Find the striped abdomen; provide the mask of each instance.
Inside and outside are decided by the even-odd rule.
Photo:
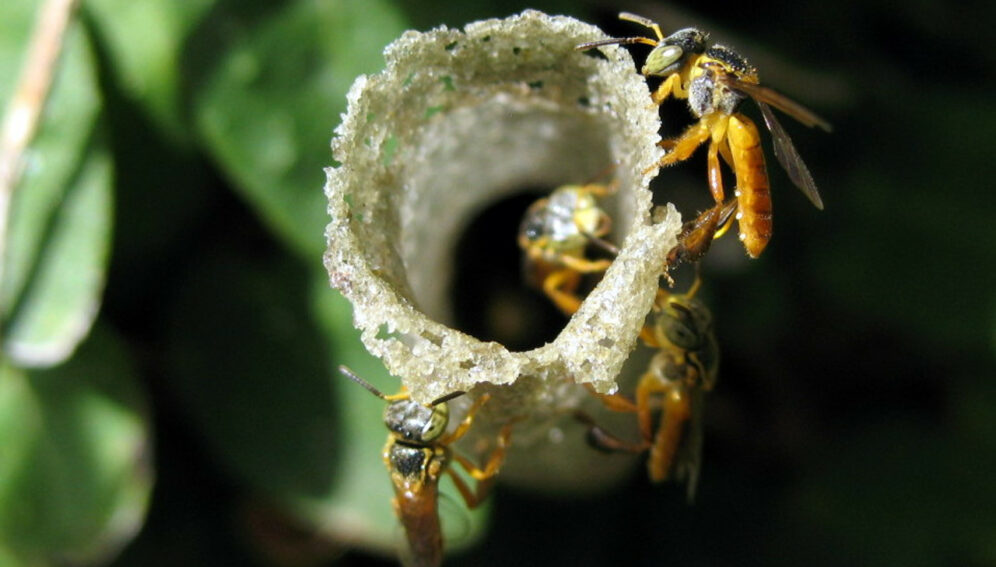
[[[727,133],[727,137],[737,181],[736,195],[739,209],[737,216],[740,232],[740,238],[752,259],[758,257],[770,239],[772,232],[772,207],[769,184],[759,131],[752,121],[742,114],[738,113],[730,117]]]

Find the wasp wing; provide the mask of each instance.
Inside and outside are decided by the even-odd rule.
[[[824,206],[811,173],[794,146],[790,138],[768,105],[760,101],[756,101],[768,128],[772,134],[775,157],[786,171],[791,180],[818,209],[823,210]]]
[[[769,104],[781,110],[807,126],[817,126],[827,131],[831,130],[829,123],[805,107],[772,89],[757,84],[744,82],[728,75],[719,75],[717,80],[730,88],[741,92],[751,97],[758,104],[768,129],[772,133],[775,157],[786,171],[793,182],[819,210],[823,209],[823,203],[811,174],[795,148],[790,138],[772,111]]]
[[[739,91],[749,96],[759,103],[767,104],[776,108],[803,124],[810,127],[818,127],[828,132],[832,131],[832,126],[824,119],[808,108],[773,89],[757,84],[740,81],[730,75],[722,75],[719,79],[729,87]]]

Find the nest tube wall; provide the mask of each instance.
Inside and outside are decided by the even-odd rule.
[[[574,50],[577,44],[607,37],[597,28],[568,17],[550,16],[531,10],[506,19],[474,22],[461,31],[443,27],[424,33],[409,31],[385,49],[386,69],[377,75],[358,77],[348,94],[348,108],[331,146],[339,165],[326,169],[330,217],[325,262],[332,284],[351,301],[363,344],[422,402],[487,383],[492,396],[481,417],[495,424],[526,417],[538,422],[576,405],[585,392],[573,384],[589,383],[602,392],[614,390],[620,370],[633,349],[656,290],[666,252],[673,246],[682,222],[670,205],[660,223],[651,218],[650,174],[642,173],[659,161],[659,117],[649,98],[647,86],[626,51],[613,45],[593,54]],[[513,352],[497,342],[484,342],[448,326],[452,319],[447,292],[457,237],[480,209],[526,186],[555,186],[589,181],[608,168],[619,187],[610,204],[620,254],[555,341],[529,351]]]

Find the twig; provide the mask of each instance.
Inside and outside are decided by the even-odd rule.
[[[47,0],[40,9],[17,86],[9,103],[0,132],[0,281],[2,281],[7,240],[11,198],[23,170],[23,153],[34,136],[52,84],[52,80],[67,28],[78,0]]]

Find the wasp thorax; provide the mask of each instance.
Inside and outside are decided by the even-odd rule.
[[[558,241],[576,239],[585,240],[584,233],[591,234],[598,230],[601,219],[604,215],[598,207],[595,197],[578,186],[565,186],[551,194],[543,217],[544,229],[551,238]]]
[[[392,434],[405,441],[416,443],[430,443],[441,435],[445,430],[448,423],[449,412],[446,403],[429,407],[409,399],[394,402],[388,405],[384,414],[384,420],[385,424]]]
[[[757,73],[756,68],[751,65],[746,58],[731,48],[724,45],[716,44],[705,51],[705,57],[721,62],[726,72],[735,74],[737,78],[746,82],[758,82]]]
[[[710,67],[704,72],[693,78],[689,85],[688,103],[691,110],[695,116],[700,117],[716,112],[728,115],[733,114],[741,102],[746,98],[743,94],[724,85],[716,80],[716,72],[722,72]]]

